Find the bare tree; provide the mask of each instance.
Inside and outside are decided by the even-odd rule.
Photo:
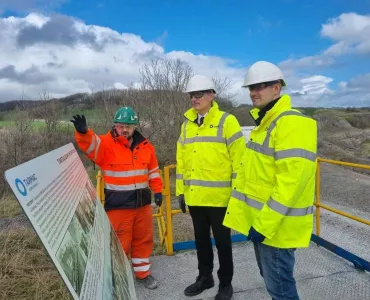
[[[15,165],[22,163],[27,159],[29,148],[29,144],[31,141],[31,134],[32,130],[33,118],[25,104],[21,104],[16,107],[15,114],[12,127],[9,131],[9,136],[8,134],[9,142],[9,146],[12,159]]]
[[[52,150],[59,146],[61,146],[63,142],[66,142],[64,128],[68,126],[62,125],[61,117],[63,110],[58,100],[53,99],[52,94],[48,90],[46,86],[40,93],[40,98],[41,102],[38,107],[34,109],[34,116],[38,117],[37,122],[43,125],[39,129],[40,134],[41,138],[40,142],[44,151],[47,152]]]
[[[165,59],[163,60],[153,60],[149,63],[144,65],[140,70],[142,90],[139,93],[139,100],[132,104],[138,112],[142,128],[146,135],[156,146],[158,156],[161,163],[172,163],[175,159],[176,142],[179,136],[181,124],[184,120],[183,114],[190,106],[189,96],[184,93],[187,84],[193,73],[191,66],[187,63],[178,59]]]
[[[236,95],[235,93],[231,93],[230,91],[232,83],[230,79],[227,77],[221,77],[217,72],[216,74],[212,79],[214,83],[217,93],[218,97],[221,98],[231,101],[235,96]]]
[[[180,92],[184,91],[187,83],[193,73],[193,71],[189,64],[179,59],[165,59],[163,60],[153,60],[149,63],[145,64],[140,70],[142,88],[145,90],[152,90]]]

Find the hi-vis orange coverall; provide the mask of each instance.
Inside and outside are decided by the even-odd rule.
[[[122,136],[114,137],[110,132],[104,135],[96,135],[90,128],[86,134],[75,133],[75,138],[80,149],[101,168],[105,183],[105,210],[127,256],[131,258],[136,277],[142,279],[150,275],[150,264],[149,260],[153,246],[153,227],[150,189],[155,193],[161,193],[163,186],[160,175],[154,146],[137,131],[134,132],[131,148],[127,139]]]

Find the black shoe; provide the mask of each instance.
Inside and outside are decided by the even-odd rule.
[[[220,286],[217,294],[215,298],[215,300],[230,300],[232,298],[233,292],[233,288],[231,284],[230,285],[224,286]]]
[[[201,293],[205,290],[213,287],[214,285],[214,280],[212,275],[208,275],[210,276],[198,276],[195,283],[194,283],[190,285],[185,289],[184,294],[187,296],[193,296],[197,295]]]

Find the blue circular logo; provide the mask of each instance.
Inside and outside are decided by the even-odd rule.
[[[27,195],[27,191],[26,187],[22,181],[18,178],[15,180],[15,184],[18,190],[21,195],[25,196]]]

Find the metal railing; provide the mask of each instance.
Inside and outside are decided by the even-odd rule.
[[[330,211],[334,213],[364,224],[370,226],[370,221],[361,218],[340,210],[328,206],[321,203],[321,163],[326,163],[336,165],[370,170],[370,165],[358,164],[327,159],[319,158],[317,160],[316,183],[316,198],[315,202],[316,210],[316,235],[312,234],[312,240],[318,245],[323,246],[329,250],[354,264],[354,266],[360,269],[370,271],[370,262],[367,261],[340,247],[320,237],[321,229],[321,208]]]
[[[354,216],[343,211],[338,210],[323,204],[321,204],[321,199],[320,195],[321,191],[321,172],[320,163],[326,163],[343,166],[358,168],[370,170],[370,166],[366,165],[350,163],[320,158],[317,159],[316,183],[316,199],[315,203],[316,209],[316,235],[320,237],[320,225],[321,227],[320,219],[321,215],[320,208],[322,208],[332,212],[346,217],[362,223],[366,224],[370,226],[370,221]]]

